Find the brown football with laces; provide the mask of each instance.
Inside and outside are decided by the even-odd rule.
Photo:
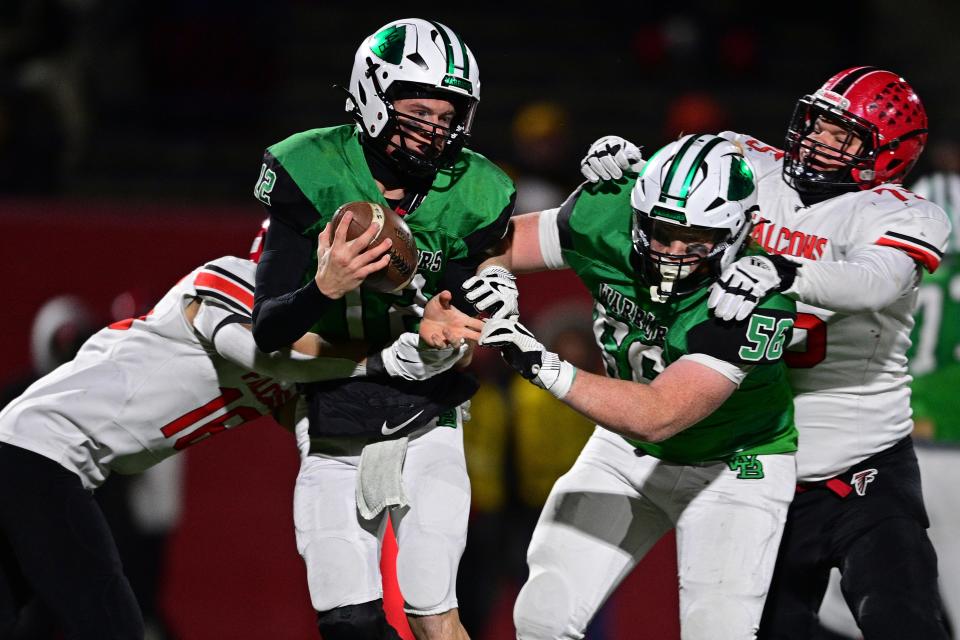
[[[382,292],[396,292],[406,287],[416,274],[418,259],[418,251],[412,233],[402,217],[390,208],[376,203],[361,201],[355,201],[342,204],[334,214],[332,221],[334,234],[347,210],[353,213],[353,217],[347,230],[347,240],[352,240],[360,236],[372,224],[379,227],[379,231],[369,243],[372,247],[388,236],[393,240],[389,253],[390,258],[387,266],[380,270],[369,275],[362,284],[363,287]]]

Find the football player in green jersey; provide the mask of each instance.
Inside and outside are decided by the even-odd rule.
[[[736,145],[713,135],[689,135],[659,150],[636,175],[600,185],[583,184],[560,208],[516,217],[509,250],[493,260],[504,267],[518,271],[571,267],[595,297],[594,331],[607,365],[607,378],[580,371],[548,351],[514,318],[487,320],[480,344],[500,348],[507,361],[523,376],[597,422],[598,427],[573,467],[554,485],[527,550],[530,575],[516,602],[514,616],[519,638],[580,638],[594,613],[641,558],[671,527],[677,530],[681,626],[684,639],[744,639],[755,637],[795,481],[796,430],[793,423],[792,398],[781,359],[795,318],[795,305],[779,293],[763,298],[750,316],[740,321],[719,321],[707,307],[708,288],[724,267],[746,252],[757,195],[753,170]]]
[[[918,298],[915,327],[911,335],[912,348],[908,353],[910,372],[913,376],[911,404],[914,412],[915,432],[942,441],[960,443],[960,424],[955,411],[955,382],[960,376],[960,312],[960,171],[960,152],[949,144],[933,149],[936,160],[954,170],[939,171],[923,177],[910,187],[913,192],[941,206],[950,218],[953,225],[950,241],[939,269],[933,273],[924,273]]]
[[[471,51],[453,30],[437,22],[412,18],[389,22],[364,40],[357,51],[347,93],[346,109],[356,123],[300,132],[266,149],[255,193],[271,217],[257,274],[253,332],[258,345],[265,352],[285,347],[309,329],[331,342],[362,341],[372,350],[419,323],[425,301],[445,290],[453,292],[455,306],[476,313],[460,284],[478,275],[486,286],[513,286],[509,277],[477,273],[477,267],[506,233],[515,195],[512,181],[486,158],[466,148],[480,94],[479,68]],[[303,459],[295,493],[295,522],[299,550],[306,561],[311,597],[325,639],[398,638],[383,616],[379,554],[388,511],[398,539],[398,577],[411,627],[418,640],[467,638],[458,617],[455,588],[457,569],[465,542],[470,493],[463,452],[461,404],[476,390],[476,381],[460,371],[449,371],[424,382],[371,379],[301,386],[308,418],[297,427]],[[317,238],[341,204],[361,200],[389,206],[405,217],[419,251],[418,272],[408,287],[392,294],[325,279],[326,253],[318,261]],[[489,304],[475,297],[477,309]]]

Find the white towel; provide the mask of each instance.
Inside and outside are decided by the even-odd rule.
[[[356,489],[356,502],[360,515],[367,520],[371,520],[387,507],[403,507],[409,504],[403,490],[401,475],[409,438],[405,436],[397,439],[387,440],[370,443],[363,448],[360,459]]]

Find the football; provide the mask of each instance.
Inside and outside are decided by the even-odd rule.
[[[337,209],[332,219],[334,233],[346,212],[350,211],[353,215],[347,234],[348,241],[357,238],[372,224],[377,225],[380,230],[371,241],[370,246],[375,245],[385,238],[392,238],[393,243],[389,251],[390,259],[388,266],[369,275],[363,283],[363,287],[382,292],[396,292],[406,287],[416,274],[418,262],[418,251],[410,229],[402,217],[390,208],[374,203],[362,201],[356,201],[343,204]]]

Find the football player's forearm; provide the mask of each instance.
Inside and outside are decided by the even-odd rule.
[[[912,259],[898,249],[877,246],[865,248],[850,256],[847,261],[827,262],[804,260],[792,287],[786,291],[788,295],[808,304],[843,313],[875,312],[885,308],[910,291],[914,285],[918,270]]]
[[[214,336],[214,346],[219,354],[234,364],[266,376],[289,382],[308,382],[346,378],[364,373],[364,368],[352,359],[327,357],[316,357],[289,349],[284,349],[266,353],[259,349],[252,339],[251,334],[245,325],[234,323],[222,327]]]
[[[648,442],[660,442],[695,424],[715,411],[735,390],[735,385],[720,374],[694,363],[684,361],[672,364],[650,384],[614,379],[579,371],[570,390],[563,399],[565,403],[609,430],[624,436]]]
[[[256,272],[255,298],[253,313],[253,335],[261,350],[268,352],[289,346],[306,333],[328,306],[331,301],[319,291],[314,279],[300,286],[311,263],[312,243],[283,222],[272,222],[265,240],[265,248]]]
[[[331,343],[315,333],[309,332],[293,343],[292,349],[306,356],[348,359],[358,362],[362,362],[370,351],[370,347],[367,342],[359,340],[351,340],[343,342]]]
[[[513,273],[523,273],[543,270],[547,268],[540,250],[540,245],[538,225],[539,212],[515,216],[511,219],[510,228],[506,236],[496,248],[495,252],[482,263],[478,271],[489,266],[500,266]]]
[[[328,306],[331,301],[319,291],[315,283],[312,279],[307,285],[295,291],[276,297],[257,297],[253,312],[253,336],[259,348],[266,353],[288,347],[300,337],[304,335]]]

